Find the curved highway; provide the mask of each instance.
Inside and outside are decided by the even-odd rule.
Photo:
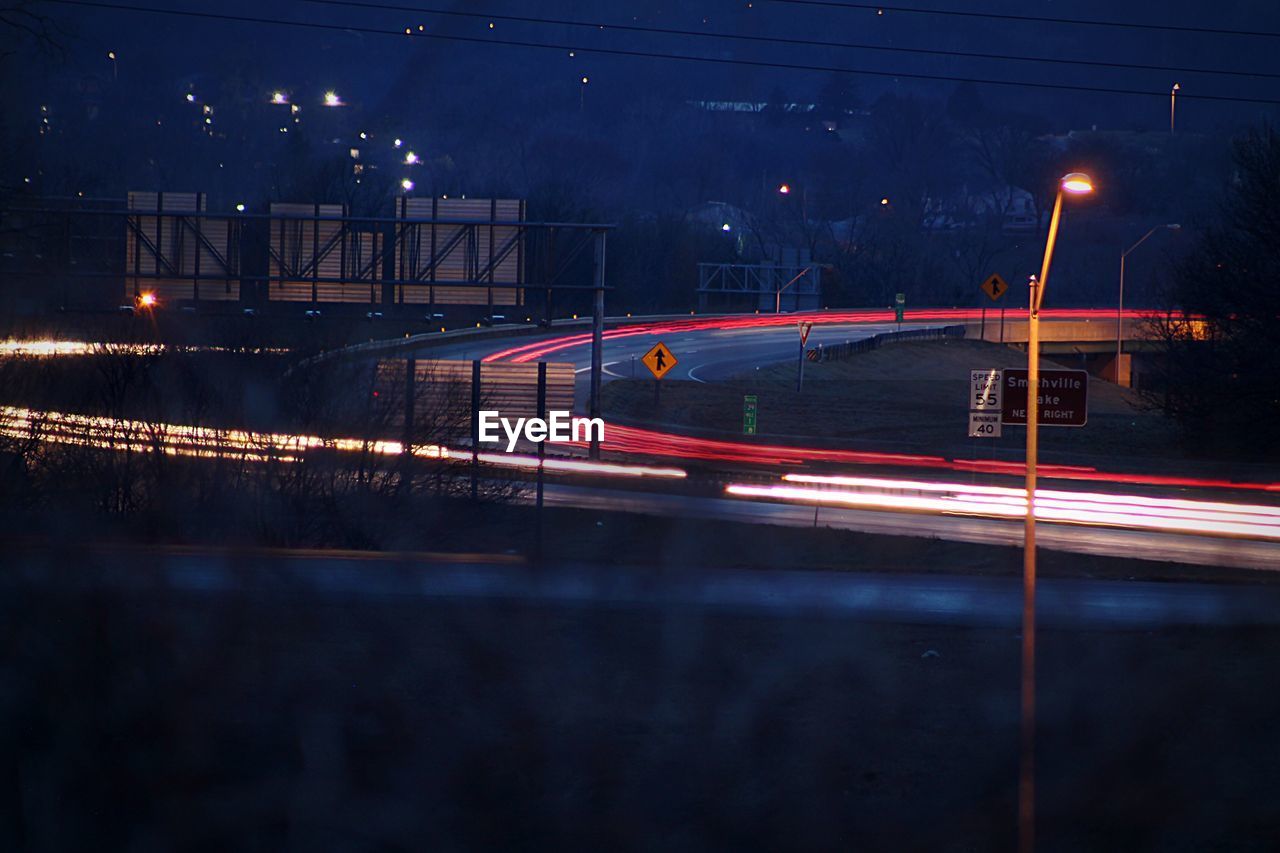
[[[623,326],[605,331],[602,381],[624,378],[646,379],[650,375],[639,359],[656,343],[662,340],[677,358],[677,366],[665,377],[669,380],[722,381],[763,366],[798,359],[799,337],[795,319],[767,325],[721,325],[684,322]],[[424,349],[420,354],[434,358],[526,361],[547,360],[572,363],[579,378],[579,398],[585,400],[591,362],[591,334],[574,331],[515,338],[493,338],[459,342]],[[848,322],[820,323],[820,315],[809,337],[807,346],[829,345],[867,338],[899,328],[895,322]],[[939,323],[903,323],[902,330],[936,327]]]

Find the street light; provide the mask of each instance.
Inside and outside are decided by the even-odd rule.
[[[1117,313],[1116,354],[1114,373],[1115,382],[1119,385],[1129,385],[1121,382],[1122,330],[1126,260],[1128,256],[1157,231],[1163,228],[1172,231],[1178,231],[1182,227],[1177,222],[1153,227],[1131,246],[1122,252],[1120,258],[1119,289]]]
[[[1019,850],[1029,853],[1034,849],[1034,754],[1035,732],[1035,592],[1036,570],[1035,541],[1035,505],[1039,402],[1039,312],[1048,278],[1060,220],[1064,194],[1082,195],[1093,191],[1093,180],[1086,174],[1074,172],[1060,178],[1052,212],[1040,277],[1031,276],[1029,292],[1027,396],[1026,415],[1026,508],[1024,534],[1022,664],[1021,693],[1021,759],[1019,786]]]
[[[1171,90],[1170,119],[1170,132],[1173,136],[1175,129],[1175,119],[1176,95],[1180,90],[1180,83],[1174,83]]]

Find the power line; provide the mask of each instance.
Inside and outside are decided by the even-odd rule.
[[[1074,66],[1215,75],[1251,78],[1280,79],[1280,73],[1243,71],[1192,66],[1174,66],[1008,54],[1000,54],[940,49],[890,46],[862,43],[818,40],[778,36],[766,36],[712,32],[605,22],[547,18],[421,7],[411,7],[379,2],[359,2],[355,0],[297,0],[304,3],[334,7],[346,7],[449,16],[474,19],[572,27],[596,30],[608,29],[629,32],[783,45],[866,50],[957,58],[1042,63]]]
[[[1005,20],[1024,22],[1147,30],[1159,30],[1192,33],[1203,35],[1221,35],[1272,38],[1280,38],[1280,31],[1261,31],[1187,26],[1183,25],[1063,18],[958,10],[927,9],[859,3],[838,2],[838,0],[761,0],[765,2],[872,11],[882,14],[886,12],[926,15]]]
[[[1041,89],[1097,94],[1168,97],[1166,93],[1132,89],[1008,80],[877,70],[857,68],[654,52],[619,48],[584,47],[574,44],[560,44],[497,38],[487,38],[385,29],[362,26],[254,17],[202,11],[166,9],[125,4],[102,3],[91,0],[45,0],[55,4],[232,22],[296,27],[319,30],[427,39],[495,46],[520,47],[561,51],[581,51],[593,54],[648,59],[661,59],[709,64],[742,66],[781,70],[854,74],[894,79],[911,79]],[[1182,99],[1280,106],[1280,100],[1238,96],[1179,92]]]

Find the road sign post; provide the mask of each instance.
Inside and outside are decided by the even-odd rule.
[[[987,438],[997,438],[1001,436],[1002,387],[1002,372],[998,369],[975,369],[970,371],[969,416],[968,437]]]
[[[594,280],[590,390],[590,417],[599,418],[601,414],[601,395],[603,364],[604,301],[606,245],[607,232],[601,229],[594,234]],[[600,452],[599,439],[592,439],[588,453],[591,459],[598,459]]]
[[[993,273],[979,286],[992,302],[999,302],[1008,289],[1008,285],[998,273]],[[985,341],[985,323],[986,307],[984,302],[981,313],[981,320],[980,339]],[[1003,306],[1001,312],[1003,330]]]
[[[743,435],[755,435],[757,432],[757,396],[753,395],[745,395],[743,407]]]
[[[813,324],[808,321],[798,321],[797,325],[800,337],[800,343],[798,364],[797,387],[798,394],[802,390],[805,355],[805,345]]]
[[[663,342],[658,342],[641,359],[643,364],[649,369],[655,380],[655,393],[654,404],[656,409],[660,401],[660,393],[661,381],[670,370],[679,362]]]

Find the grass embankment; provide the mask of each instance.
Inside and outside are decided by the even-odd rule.
[[[894,344],[839,362],[805,364],[804,392],[795,392],[796,363],[774,365],[724,383],[663,382],[660,404],[654,409],[652,382],[623,380],[610,383],[604,389],[605,414],[622,420],[659,422],[665,425],[742,436],[743,395],[758,396],[758,441],[827,440],[845,446],[960,456],[1005,454],[1020,451],[1025,435],[1022,427],[1006,427],[1000,439],[968,439],[967,435],[969,370],[983,368],[1025,367],[1025,354],[1005,346],[962,339]],[[1135,393],[1094,377],[1089,387],[1089,419],[1086,427],[1041,429],[1041,449],[1049,457],[1067,458],[1083,454],[1110,457],[1182,458],[1175,427],[1159,413],[1145,410]],[[1043,368],[1070,368],[1076,365],[1045,360]]]

